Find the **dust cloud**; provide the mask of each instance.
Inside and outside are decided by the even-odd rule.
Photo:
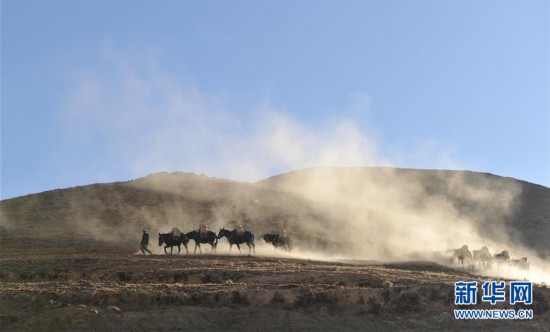
[[[488,245],[493,254],[507,249],[514,258],[526,256],[544,271],[535,272],[548,280],[548,264],[542,260],[535,262],[535,254],[518,244],[508,225],[513,216],[521,189],[510,182],[474,177],[467,172],[432,171],[429,178],[420,172],[386,168],[367,171],[363,168],[330,168],[334,167],[395,166],[395,160],[413,160],[409,153],[383,152],[375,131],[365,124],[372,106],[367,95],[360,95],[362,101],[333,114],[324,120],[300,121],[266,100],[251,102],[251,109],[235,111],[227,94],[210,95],[195,88],[187,88],[160,66],[145,68],[123,65],[129,61],[112,62],[114,77],[84,77],[67,101],[66,108],[68,135],[92,135],[99,127],[109,144],[105,148],[108,156],[118,156],[110,161],[139,175],[161,171],[184,169],[242,181],[252,181],[271,175],[308,167],[325,167],[308,169],[289,176],[240,186],[217,182],[214,186],[208,180],[175,182],[169,178],[155,177],[133,187],[162,194],[165,199],[117,203],[117,194],[111,199],[119,214],[107,218],[126,218],[134,229],[148,228],[154,240],[157,231],[166,232],[177,226],[186,231],[197,228],[198,223],[207,222],[216,233],[218,228],[243,224],[258,234],[283,226],[298,239],[292,256],[317,259],[347,259],[389,261],[413,259],[448,263],[451,250],[467,244],[472,251]],[[124,237],[126,231],[104,223],[105,218],[89,218],[79,204],[75,205],[80,220],[86,220],[86,231],[96,238],[111,241]],[[435,152],[416,162],[438,168],[458,164],[446,153]],[[285,193],[276,197],[261,193],[260,187]],[[87,211],[94,211],[92,201]]]
[[[341,245],[340,250],[322,253],[323,259],[351,259],[361,261],[391,261],[426,260],[466,269],[473,267],[471,262],[466,262],[464,266],[450,260],[453,250],[467,244],[471,252],[487,245],[493,255],[507,250],[513,259],[527,256],[531,267],[529,272],[504,264],[486,270],[476,266],[482,274],[549,282],[550,278],[548,262],[538,258],[536,254],[518,243],[507,224],[513,218],[521,188],[515,183],[507,179],[489,178],[470,172],[427,171],[386,168],[369,169],[363,168],[315,168],[304,170],[279,179],[273,178],[266,183],[301,195],[323,209],[330,223],[322,224],[315,222],[299,225],[310,232],[317,232],[326,237],[340,239]],[[316,257],[307,252],[296,257]]]
[[[317,260],[366,262],[431,261],[487,276],[550,282],[548,261],[537,258],[537,254],[519,243],[508,223],[513,220],[521,189],[514,181],[478,173],[453,171],[431,171],[391,168],[320,167],[306,169],[266,179],[257,183],[244,183],[185,173],[161,173],[126,183],[117,184],[105,192],[99,190],[93,195],[87,194],[85,202],[76,199],[71,205],[71,224],[80,235],[99,241],[116,243],[125,240],[136,249],[143,228],[150,232],[150,250],[157,254],[164,254],[163,248],[157,245],[157,233],[167,233],[175,226],[185,233],[197,229],[199,223],[207,223],[216,234],[221,227],[232,229],[239,223],[256,235],[256,255]],[[512,259],[528,258],[531,269],[525,272],[506,263],[501,266],[495,263],[489,270],[467,261],[463,264],[450,260],[453,250],[467,244],[471,252],[487,245],[492,255],[507,250]],[[262,240],[262,234],[276,232],[283,226],[294,241],[294,248],[290,253],[276,249]],[[226,239],[219,239],[217,254],[229,254],[229,246]],[[209,245],[202,245],[203,253],[213,254]],[[194,253],[194,241],[189,241],[188,248],[190,253]],[[243,243],[240,253],[248,255],[248,248]],[[239,254],[235,245],[231,254]]]

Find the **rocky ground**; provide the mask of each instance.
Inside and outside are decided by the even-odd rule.
[[[534,291],[535,319],[527,321],[457,321],[454,317],[454,282],[487,279],[428,262],[358,264],[242,255],[157,255],[145,256],[128,253],[90,250],[78,253],[63,249],[40,250],[36,247],[28,250],[2,250],[0,256],[0,327],[7,331],[98,331],[261,330],[453,330],[550,330],[550,289],[538,285]],[[494,306],[498,308],[514,307],[506,304]],[[484,304],[475,308],[491,307]]]

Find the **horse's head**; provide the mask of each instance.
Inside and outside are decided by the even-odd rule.
[[[163,234],[159,233],[159,240],[158,238],[159,246],[161,246],[164,242],[164,238]]]
[[[225,232],[226,232],[225,228],[220,228],[220,230],[217,236],[217,238],[223,238],[221,237],[225,236]]]

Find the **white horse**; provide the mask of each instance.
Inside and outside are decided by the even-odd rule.
[[[516,268],[520,271],[524,273],[528,273],[530,270],[530,264],[528,261],[527,257],[523,257],[520,259],[514,259],[511,261],[511,265]]]
[[[492,267],[493,257],[489,250],[487,246],[483,246],[480,250],[473,250],[473,264],[479,263],[484,269],[488,269]]]
[[[497,263],[498,269],[500,270],[503,264],[504,265],[510,265],[510,258],[509,254],[507,250],[503,250],[501,253],[497,254],[494,255],[494,259]]]
[[[461,264],[463,268],[464,266],[464,261],[466,261],[470,267],[472,263],[472,254],[469,250],[467,245],[463,245],[460,249],[453,249],[453,255],[450,257],[453,264],[456,258]]]

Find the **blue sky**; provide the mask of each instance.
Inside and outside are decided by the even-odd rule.
[[[90,1],[1,1],[1,199],[49,190],[99,182],[124,181],[160,171],[184,171],[248,181],[307,166],[383,166],[458,169],[488,172],[550,186],[550,1]]]

